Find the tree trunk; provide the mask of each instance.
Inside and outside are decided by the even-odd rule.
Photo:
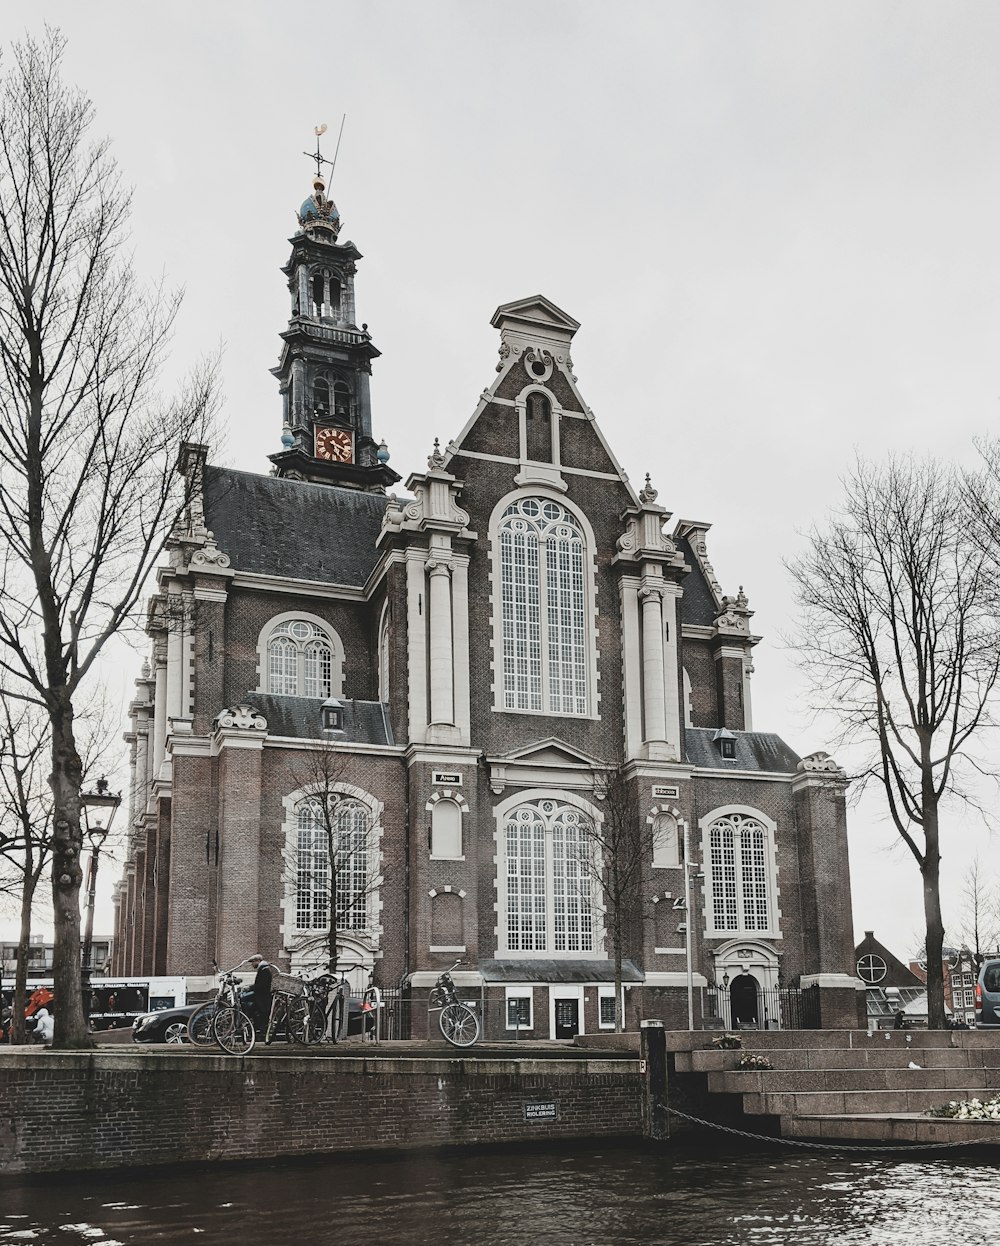
[[[617,918],[613,924],[615,1004],[614,1012],[615,1020],[615,1033],[622,1033],[624,1029],[622,975],[622,955],[621,920]]]
[[[946,1029],[943,962],[942,955],[944,932],[941,909],[939,883],[940,861],[938,814],[936,801],[925,802],[924,819],[925,849],[921,868],[926,929],[926,941],[928,1029]]]
[[[83,1010],[81,975],[81,938],[80,897],[82,881],[81,855],[82,841],[80,792],[82,768],[75,744],[72,703],[61,689],[50,702],[50,719],[52,730],[52,772],[49,780],[53,795],[53,845],[51,866],[54,934],[53,1001],[55,1025],[53,1046],[57,1048],[92,1047]]]
[[[26,869],[23,880],[20,911],[20,924],[11,1021],[11,1042],[15,1044],[24,1044],[27,1040],[25,1017],[27,998],[26,984],[28,973],[28,960],[30,948],[31,918],[35,890],[38,880],[37,874],[32,870]]]

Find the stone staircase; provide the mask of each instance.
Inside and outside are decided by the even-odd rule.
[[[745,1130],[754,1131],[754,1117],[764,1133],[774,1131],[775,1118],[781,1137],[837,1140],[926,1142],[965,1139],[1000,1144],[1000,1123],[951,1121],[923,1116],[926,1109],[954,1100],[987,1099],[1000,1091],[1000,1032],[954,1031],[743,1031],[743,1051],[765,1055],[774,1066],[772,1071],[737,1070],[741,1051],[711,1049],[709,1033],[667,1033],[667,1045],[673,1060],[672,1072],[684,1100],[693,1104],[700,1094],[707,1111],[724,1102],[741,1104]]]

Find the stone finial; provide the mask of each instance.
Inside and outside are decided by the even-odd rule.
[[[639,499],[644,505],[655,502],[658,495],[658,491],[652,487],[650,474],[648,472],[645,477],[645,483],[644,487],[639,494]]]
[[[432,453],[427,460],[429,469],[434,470],[439,470],[444,468],[445,464],[445,457],[440,448],[439,438],[434,438],[434,448]]]
[[[148,656],[143,661],[141,669],[141,678],[147,680],[151,678],[151,666]]]

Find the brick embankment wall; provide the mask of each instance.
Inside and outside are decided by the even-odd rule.
[[[0,1174],[306,1155],[372,1148],[408,1148],[641,1134],[641,1081],[636,1060],[564,1060],[353,1058],[193,1057],[186,1054],[112,1051],[96,1053],[14,1052],[0,1058]]]

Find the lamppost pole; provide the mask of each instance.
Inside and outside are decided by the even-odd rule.
[[[694,1030],[694,1002],[692,948],[692,937],[693,915],[691,905],[690,866],[688,826],[685,822],[683,830],[683,837],[685,921],[685,938],[687,981],[688,1025],[689,1032]]]
[[[85,1018],[90,1014],[91,990],[93,922],[100,850],[110,830],[112,821],[121,801],[121,793],[110,793],[107,779],[102,776],[96,783],[94,792],[80,794],[87,836],[91,843],[92,853],[88,864],[86,913],[82,955],[81,981]],[[105,821],[90,821],[90,809],[103,810],[106,814]]]

